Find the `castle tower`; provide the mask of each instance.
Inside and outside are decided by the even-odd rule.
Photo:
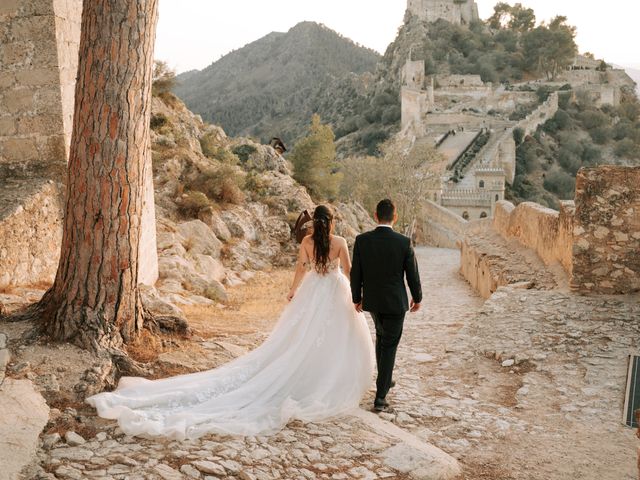
[[[3,26],[0,39],[0,286],[52,281],[57,267],[62,228],[63,188],[72,130],[82,7],[82,0],[2,0],[0,4],[0,22]],[[150,163],[145,174],[146,192],[143,210],[139,276],[141,283],[154,284],[158,276],[152,171]]]
[[[505,171],[501,168],[487,167],[475,169],[475,179],[476,183],[475,187],[477,191],[488,197],[490,199],[491,211],[489,216],[493,217],[495,210],[495,206],[498,201],[504,200],[505,190]]]
[[[462,24],[467,25],[472,22],[479,19],[478,8],[475,0],[408,0],[407,11],[425,21],[432,22],[442,19],[458,25]]]

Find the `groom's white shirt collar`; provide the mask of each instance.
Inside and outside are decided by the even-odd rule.
[[[389,224],[378,224],[377,227],[385,227],[393,229],[393,225]]]

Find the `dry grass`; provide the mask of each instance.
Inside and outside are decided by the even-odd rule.
[[[144,328],[141,334],[133,343],[127,345],[127,352],[133,360],[143,363],[150,363],[156,361],[159,355],[165,351],[162,337],[153,333]]]
[[[228,289],[229,300],[225,308],[221,308],[213,306],[186,306],[182,308],[191,326],[201,337],[208,338],[231,335],[240,335],[270,331],[286,303],[286,297],[293,275],[290,270],[281,269],[268,272],[261,272],[244,285]]]

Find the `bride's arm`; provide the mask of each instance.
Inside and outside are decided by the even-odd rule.
[[[351,266],[352,266],[347,243],[345,239],[342,239],[342,243],[340,253],[340,261],[343,273],[350,280]]]
[[[290,301],[294,296],[298,287],[306,273],[305,265],[309,260],[305,247],[305,243],[308,243],[308,237],[305,237],[301,243],[299,250],[298,256],[293,283],[287,298]]]

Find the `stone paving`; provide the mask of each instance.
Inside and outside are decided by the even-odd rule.
[[[417,251],[425,295],[423,311],[408,316],[395,370],[397,385],[389,396],[395,411],[376,416],[368,411],[373,398],[373,389],[367,394],[357,415],[318,424],[292,423],[275,436],[238,438],[211,436],[188,442],[134,438],[124,435],[114,423],[97,418],[91,408],[80,406],[58,410],[52,407],[50,424],[42,438],[37,463],[23,472],[26,479],[248,479],[454,478],[456,471],[448,456],[430,447],[431,443],[459,460],[463,479],[522,480],[628,480],[635,479],[636,443],[634,432],[620,423],[627,354],[638,350],[640,308],[637,297],[582,297],[560,292],[502,287],[485,303],[459,275],[459,251],[420,247]]]
[[[387,418],[455,456],[462,462],[467,478],[564,480],[569,479],[636,479],[636,441],[632,429],[622,426],[622,410],[628,355],[638,352],[640,339],[640,305],[638,297],[584,297],[552,290],[526,290],[502,286],[484,305],[457,277],[458,251],[420,249],[418,255],[425,284],[424,314],[409,319],[398,363],[397,388],[394,397],[397,413]]]

